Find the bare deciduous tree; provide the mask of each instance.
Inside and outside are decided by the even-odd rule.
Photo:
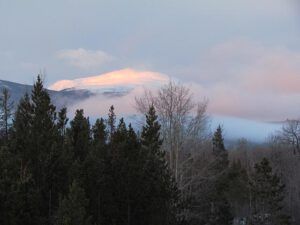
[[[286,144],[292,147],[294,155],[295,154],[300,154],[300,120],[287,120],[285,124],[286,125],[283,125],[282,129],[278,136],[278,140],[284,144]]]
[[[164,140],[163,148],[168,154],[170,167],[174,174],[176,180],[178,181],[179,175],[181,169],[180,160],[180,152],[193,143],[198,142],[204,138],[207,130],[208,118],[206,114],[207,100],[195,102],[189,88],[176,82],[170,81],[169,83],[163,86],[155,94],[149,90],[145,90],[144,95],[140,97],[136,97],[136,107],[138,111],[144,114],[148,111],[150,105],[154,105],[157,111],[162,128],[162,136]]]

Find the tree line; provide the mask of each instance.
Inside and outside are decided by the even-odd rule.
[[[73,119],[69,121],[66,108],[57,110],[43,84],[39,75],[31,93],[25,94],[14,111],[8,90],[2,90],[0,117],[0,224],[91,225],[138,225],[142,224],[169,225],[221,225],[238,224],[261,225],[279,225],[298,224],[287,204],[287,192],[282,174],[278,174],[271,156],[260,149],[258,159],[248,164],[248,158],[243,158],[244,150],[229,151],[225,147],[222,126],[218,127],[212,134],[208,133],[206,110],[207,101],[193,102],[189,90],[185,87],[171,82],[160,89],[158,93],[145,92],[144,96],[136,99],[137,109],[145,115],[144,125],[138,132],[122,118],[118,122],[114,110],[114,105],[110,107],[107,118],[99,118],[93,125],[85,115],[83,109],[77,110]]]

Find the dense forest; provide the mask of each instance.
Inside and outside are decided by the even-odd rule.
[[[225,146],[222,126],[211,132],[208,118],[206,114],[207,101],[194,102],[188,88],[172,82],[164,86],[156,93],[145,91],[144,96],[136,97],[136,109],[146,116],[142,126],[137,129],[122,118],[118,120],[112,105],[106,117],[97,119],[93,125],[82,109],[77,110],[73,119],[67,119],[67,108],[56,109],[43,85],[42,79],[38,76],[31,93],[26,94],[15,107],[10,100],[10,92],[4,88],[1,95],[0,125],[1,129],[0,150],[0,225],[7,225],[93,225],[228,225],[232,224],[245,225],[279,225],[300,224],[300,141],[300,122],[294,120],[288,121],[281,131],[272,136],[267,145],[250,145],[246,140],[242,140],[229,150]]]

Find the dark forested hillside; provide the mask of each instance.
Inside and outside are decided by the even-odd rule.
[[[67,109],[54,105],[52,98],[56,96],[44,88],[42,80],[38,77],[33,87],[28,87],[30,92],[20,97],[10,97],[9,90],[5,89],[1,92],[0,125],[0,225],[42,225],[86,225],[90,224],[107,225],[176,225],[228,225],[232,224],[245,225],[287,225],[300,223],[299,153],[297,147],[286,141],[284,133],[267,146],[250,149],[244,139],[233,149],[227,149],[224,143],[223,130],[221,125],[211,134],[207,131],[206,120],[206,102],[194,104],[189,97],[189,90],[182,86],[172,83],[165,86],[159,92],[160,98],[137,99],[138,107],[146,117],[140,132],[136,132],[123,118],[117,121],[113,105],[108,111],[108,116],[99,119],[92,125],[82,109],[78,109],[72,119],[67,118]],[[11,103],[18,100],[16,110]],[[177,104],[168,104],[176,98]],[[193,116],[189,114],[194,108],[196,112]],[[22,87],[15,86],[21,93]]]
[[[58,107],[56,108],[61,108],[64,106],[71,105],[81,100],[84,100],[94,95],[93,93],[87,90],[86,90],[65,89],[60,91],[47,90],[53,102]],[[24,95],[25,93],[29,93],[32,91],[33,87],[32,85],[28,85],[16,83],[8,81],[0,80],[0,89],[6,88],[9,91],[11,95],[11,101],[15,103],[15,107],[17,104]]]

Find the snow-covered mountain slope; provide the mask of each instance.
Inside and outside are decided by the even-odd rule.
[[[159,86],[164,83],[168,82],[168,77],[160,73],[151,72],[147,71],[139,71],[131,69],[124,69],[122,70],[114,71],[109,73],[93,76],[71,80],[62,80],[55,83],[49,87],[49,89],[57,91],[68,89],[84,89],[89,90],[93,92],[100,93],[125,93],[130,91],[138,87],[145,86],[143,87]]]

